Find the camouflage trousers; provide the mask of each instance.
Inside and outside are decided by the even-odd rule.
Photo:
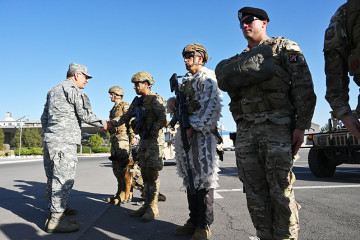
[[[138,153],[139,163],[141,169],[151,167],[149,168],[154,168],[158,169],[158,171],[162,170],[163,166],[163,160],[164,156],[163,147],[164,149],[163,144],[159,144],[157,139],[151,138],[146,139],[141,139],[140,141]]]
[[[299,227],[298,211],[301,207],[295,200],[294,191],[292,185],[295,181],[295,176],[292,171],[293,164],[291,142],[291,131],[288,125],[278,125],[268,121],[256,124],[246,121],[239,121],[237,125],[236,148],[236,161],[238,169],[239,178],[243,183],[246,194],[248,208],[253,224],[256,229],[258,238],[271,239],[297,239]]]
[[[122,192],[120,191],[125,191],[125,179],[126,167],[123,167],[122,165],[122,161],[112,161],[112,167],[113,173],[117,180],[118,185],[118,189],[116,194],[120,194]],[[117,140],[111,142],[111,152],[118,149],[124,149],[128,151],[129,153],[129,141],[127,140],[119,140],[115,139]]]
[[[77,145],[75,144],[44,142],[43,145],[43,149],[44,153],[43,158],[44,167],[47,179],[46,199],[48,203],[48,207],[51,212],[55,212],[59,213],[64,211],[66,207],[70,192],[73,186],[76,170],[76,166],[78,161],[77,156]]]
[[[159,169],[157,168],[147,167],[149,168],[141,168],[141,173],[143,180],[144,184],[145,200],[145,204],[149,205],[154,202],[157,204],[160,186]]]

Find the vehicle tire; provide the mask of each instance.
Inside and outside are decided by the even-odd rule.
[[[324,152],[324,150],[313,148],[311,148],[308,155],[308,163],[311,171],[313,175],[317,177],[324,178],[328,178],[333,176],[335,172],[336,168],[336,166],[331,163],[330,159],[328,159]]]

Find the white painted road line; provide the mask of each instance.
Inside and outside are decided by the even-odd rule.
[[[34,162],[38,161],[42,161],[43,160],[41,157],[40,159],[36,159],[22,160],[16,160],[0,161],[0,164],[6,164],[19,163]]]
[[[334,185],[324,186],[326,185],[320,186],[304,186],[294,187],[294,189],[319,189],[336,188],[359,188],[360,186],[360,184],[353,184],[351,185]],[[241,192],[244,190],[242,189],[218,189],[214,191],[214,198],[224,198],[219,194],[217,193],[222,192]],[[220,197],[215,197],[215,196],[219,196]]]
[[[356,188],[360,187],[360,184],[354,184],[352,185],[332,185],[324,186],[326,185],[322,186],[310,186],[294,187],[294,189],[318,189],[335,188]]]
[[[215,189],[214,194],[214,199],[219,199],[223,198],[220,194],[219,195]]]

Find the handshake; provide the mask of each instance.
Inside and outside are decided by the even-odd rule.
[[[111,129],[113,127],[111,121],[106,121],[106,123],[104,127],[103,126],[102,130],[107,131]]]

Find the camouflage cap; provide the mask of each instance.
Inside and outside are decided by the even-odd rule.
[[[87,71],[87,67],[83,65],[76,63],[71,63],[70,62],[69,67],[67,74],[70,76],[72,76],[77,72],[84,74],[88,79],[92,78],[92,77]]]
[[[268,16],[266,12],[262,9],[250,7],[244,7],[239,10],[238,11],[238,16],[239,22],[245,16],[249,15],[257,17],[261,19],[262,20],[267,20],[268,22],[270,21]]]

